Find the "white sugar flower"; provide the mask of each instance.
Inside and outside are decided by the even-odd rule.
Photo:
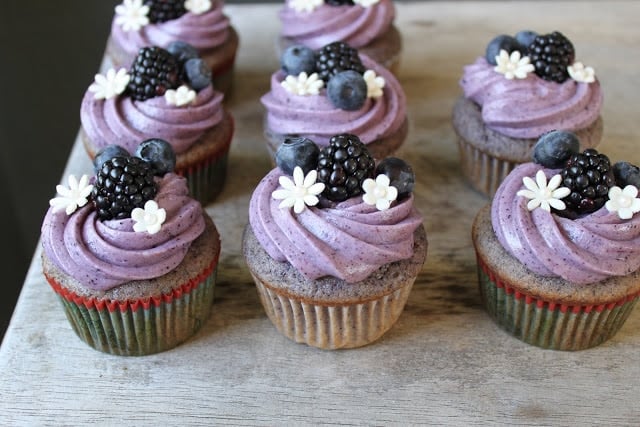
[[[385,85],[385,79],[381,76],[377,76],[374,70],[366,70],[363,76],[365,81],[367,85],[367,97],[373,98],[377,98],[383,95],[383,89]]]
[[[388,176],[383,174],[381,174],[376,177],[375,181],[369,177],[363,182],[362,187],[365,192],[363,196],[363,200],[366,204],[375,205],[377,209],[381,211],[389,208],[391,203],[392,202],[397,199],[398,193],[397,189],[393,186],[390,185],[390,180]]]
[[[89,184],[89,179],[88,175],[82,175],[79,181],[73,174],[68,177],[69,188],[62,185],[57,185],[56,190],[59,195],[48,202],[55,212],[65,207],[66,214],[71,215],[77,208],[85,205],[88,201],[88,198],[94,186]]]
[[[550,213],[551,207],[557,210],[564,210],[566,207],[565,203],[559,199],[563,198],[570,194],[571,190],[566,187],[558,188],[562,180],[561,174],[557,174],[552,177],[548,184],[546,176],[542,170],[538,170],[535,183],[530,177],[523,177],[523,183],[527,189],[518,191],[517,195],[530,199],[526,207],[531,211],[540,207]]]
[[[88,90],[94,93],[94,99],[109,99],[123,93],[126,88],[131,76],[127,72],[126,68],[120,68],[117,72],[112,68],[107,71],[105,75],[100,74],[96,74],[94,78],[94,82],[90,85]]]
[[[640,200],[638,197],[638,189],[632,185],[628,185],[623,189],[617,186],[610,187],[608,195],[609,199],[605,205],[606,209],[610,212],[617,212],[620,219],[630,219],[635,213],[640,212]]]
[[[320,79],[317,73],[313,73],[308,76],[306,72],[301,72],[298,76],[288,75],[285,80],[281,82],[281,85],[290,93],[303,96],[310,95],[317,95],[324,84],[323,80]]]
[[[185,85],[182,85],[175,90],[171,89],[167,90],[164,95],[166,101],[168,105],[174,105],[179,107],[187,105],[191,103],[195,100],[196,96],[196,92]]]
[[[142,0],[124,0],[123,3],[115,7],[116,16],[115,21],[117,25],[120,25],[125,32],[130,31],[138,31],[143,27],[149,24],[148,14],[149,12],[149,7],[143,4]]]
[[[204,13],[210,10],[212,6],[211,0],[185,0],[184,5],[185,9],[190,12],[197,15]]]
[[[317,175],[317,170],[311,170],[305,177],[302,169],[297,165],[293,172],[293,181],[284,175],[279,178],[279,182],[282,188],[272,192],[272,197],[277,200],[282,200],[278,208],[288,208],[293,207],[296,214],[300,214],[305,208],[305,206],[315,206],[319,201],[317,195],[321,193],[325,187],[325,183],[316,183]]]
[[[378,3],[380,1],[378,0],[353,0],[354,3],[359,5],[365,8],[367,8]]]
[[[567,67],[568,73],[572,79],[578,82],[591,83],[595,82],[595,72],[593,68],[589,66],[585,67],[583,63],[579,62],[575,62],[575,63]]]
[[[166,213],[165,209],[159,207],[157,203],[153,200],[149,200],[144,204],[144,209],[138,208],[133,209],[131,213],[131,217],[135,222],[133,228],[135,232],[142,232],[146,231],[150,234],[154,234],[159,231],[166,218]]]
[[[292,0],[289,2],[289,6],[298,12],[311,12],[323,4],[325,0]]]
[[[494,67],[494,71],[504,74],[505,78],[511,80],[515,78],[519,79],[523,79],[527,77],[527,74],[533,72],[535,69],[528,56],[521,57],[521,53],[518,51],[514,51],[510,54],[505,50],[501,48],[499,55],[495,56],[497,65]]]

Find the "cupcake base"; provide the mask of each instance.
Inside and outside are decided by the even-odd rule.
[[[255,282],[261,302],[269,319],[282,334],[293,341],[324,349],[354,348],[366,345],[378,339],[395,324],[403,310],[415,280],[426,258],[427,242],[424,227],[418,228],[415,233],[414,254],[411,259],[386,264],[363,281],[351,284],[334,277],[326,277],[313,281],[307,280],[288,263],[274,261],[262,248],[248,224],[243,235],[243,253]]]
[[[185,152],[177,155],[175,173],[185,177],[192,197],[198,200],[201,204],[205,205],[213,201],[223,189],[226,178],[226,174],[228,154],[234,131],[234,121],[231,115],[225,111],[224,117],[220,123],[208,131]],[[92,160],[99,149],[89,139],[86,133],[81,128],[80,137],[89,156]]]
[[[482,114],[480,106],[471,100],[461,96],[455,104],[453,112],[453,126],[456,133],[459,148],[461,169],[464,177],[475,190],[487,196],[492,196],[506,176],[519,164],[531,161],[533,148],[538,139],[522,139],[512,138],[498,133],[486,127],[482,119]],[[603,123],[601,116],[592,125],[587,128],[574,131],[580,140],[582,150],[596,147],[602,139]]]
[[[477,256],[480,295],[486,311],[502,329],[526,343],[547,349],[562,350],[581,350],[599,345],[614,336],[625,322],[640,296],[640,270],[623,277],[613,277],[597,283],[582,285],[575,285],[558,278],[543,277],[531,272],[503,249],[493,232],[489,205],[477,214],[472,231],[472,236]]]
[[[46,279],[58,296],[65,311],[66,316],[78,337],[96,350],[111,354],[127,356],[141,356],[165,351],[175,347],[194,335],[209,317],[213,301],[217,266],[220,249],[219,235],[209,216],[204,234],[194,241],[183,262],[173,271],[156,279],[129,282],[106,292],[89,291],[50,262],[43,253],[43,271]]]

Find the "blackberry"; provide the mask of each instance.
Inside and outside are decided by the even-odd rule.
[[[120,219],[129,218],[132,210],[137,207],[143,208],[145,201],[153,199],[157,192],[157,186],[154,180],[153,169],[151,165],[140,158],[128,156],[116,156],[104,162],[97,174],[95,184],[92,191],[92,198],[99,220]]]
[[[329,145],[321,149],[318,158],[318,181],[325,183],[325,189],[322,194],[328,199],[335,202],[339,202],[362,193],[362,184],[365,179],[372,176],[375,166],[374,160],[366,147],[357,136],[345,133],[333,136],[329,141]]]
[[[588,149],[581,153],[576,153],[571,155],[561,172],[564,186],[570,189],[571,193],[563,199],[566,205],[566,210],[557,213],[570,218],[576,218],[582,215],[596,211],[605,204],[609,189],[615,185],[615,178],[608,156],[600,154],[594,149]]]
[[[343,42],[333,42],[323,47],[317,51],[315,62],[316,62],[315,69],[319,76],[326,84],[332,76],[342,71],[353,70],[361,74],[365,73],[365,69],[361,61],[356,49]]]
[[[151,23],[165,22],[171,20],[176,19],[185,14],[186,10],[184,6],[184,0],[145,0],[143,5],[147,5],[149,8],[148,18]]]
[[[145,47],[140,49],[139,53],[134,60],[130,70],[131,77],[127,87],[127,93],[132,99],[143,101],[150,98],[158,96],[163,96],[168,89],[176,89],[180,84],[180,71],[176,58],[166,50],[159,47]]]
[[[556,31],[552,33],[544,35],[538,35],[528,47],[528,54],[538,76],[546,80],[561,83],[569,78],[567,67],[573,63],[575,58],[575,51],[571,42],[561,33]]]
[[[324,3],[331,6],[354,5],[355,4],[353,0],[324,0]]]

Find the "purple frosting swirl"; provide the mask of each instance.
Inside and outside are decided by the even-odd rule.
[[[588,284],[600,281],[612,276],[624,276],[640,268],[640,215],[635,215],[631,220],[621,220],[615,212],[610,212],[604,207],[593,213],[575,220],[568,219],[540,209],[529,211],[526,206],[529,199],[515,195],[523,187],[522,180],[524,176],[535,177],[538,170],[543,170],[548,179],[561,171],[545,168],[533,163],[526,163],[515,168],[503,182],[495,194],[492,206],[492,224],[497,237],[504,248],[534,273],[549,277],[560,277],[569,282],[577,284]]]
[[[133,232],[133,219],[101,221],[97,219],[96,212],[90,202],[69,216],[63,209],[55,212],[50,207],[41,228],[43,249],[49,259],[66,273],[91,290],[106,291],[128,281],[156,278],[168,273],[181,263],[191,244],[204,231],[205,225],[201,205],[189,196],[185,178],[171,173],[157,179],[159,189],[155,200],[161,208],[166,209],[166,218],[159,233]]]
[[[224,1],[212,1],[212,8],[208,11],[199,15],[188,12],[176,19],[159,23],[149,24],[143,27],[138,31],[124,31],[120,25],[116,24],[114,16],[111,27],[111,38],[127,52],[127,56],[135,57],[141,47],[150,46],[166,47],[171,41],[178,40],[189,43],[201,52],[213,49],[221,45],[227,40],[229,32],[229,19],[222,13]]]
[[[365,55],[359,54],[366,69],[371,69],[385,80],[382,96],[376,99],[368,98],[360,109],[353,111],[345,111],[334,106],[328,98],[324,88],[316,95],[301,96],[289,93],[280,83],[287,77],[281,69],[271,76],[271,90],[260,98],[267,111],[266,124],[270,131],[280,134],[293,134],[308,137],[321,146],[326,146],[333,135],[344,133],[356,134],[366,144],[391,135],[399,129],[406,119],[406,97],[398,80],[386,69],[373,61]]]
[[[314,49],[318,49],[327,44],[336,41],[343,41],[355,48],[361,48],[388,31],[395,17],[395,7],[392,0],[381,0],[377,3],[367,8],[357,5],[330,6],[324,3],[310,12],[298,12],[290,6],[291,1],[289,0],[281,10],[279,16],[282,24],[281,35]]]
[[[574,131],[586,128],[595,122],[600,114],[603,101],[603,95],[598,81],[590,84],[577,82],[570,79],[561,84],[544,80],[531,72],[526,78],[509,80],[499,73],[483,57],[479,57],[473,64],[465,66],[463,76],[460,82],[465,96],[481,106],[483,122],[492,130],[513,138],[537,138],[542,134],[551,130],[567,130]]]
[[[91,92],[87,91],[83,98],[80,112],[82,127],[91,143],[98,149],[115,142],[132,153],[142,141],[151,137],[162,138],[172,145],[176,154],[184,153],[207,131],[219,123],[224,115],[222,103],[223,95],[213,89],[211,85],[197,93],[196,100],[188,106],[179,107],[167,104],[164,97],[156,97],[143,101],[135,101],[130,97],[121,95],[105,100],[95,100]]]
[[[259,183],[252,196],[249,209],[249,220],[254,234],[265,250],[274,260],[289,263],[308,279],[312,280],[329,275],[354,283],[364,279],[381,266],[388,263],[409,258],[413,255],[413,234],[422,222],[422,216],[413,208],[413,195],[384,211],[379,211],[373,206],[365,204],[360,197],[355,197],[331,207],[308,207],[301,213],[296,215],[292,209],[279,208],[279,201],[272,198],[272,192],[279,188],[278,178],[284,173],[276,167]]]

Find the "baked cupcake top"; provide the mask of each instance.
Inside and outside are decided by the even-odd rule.
[[[422,218],[414,206],[412,193],[414,182],[413,172],[408,164],[398,158],[387,158],[376,166],[366,147],[354,134],[339,134],[331,138],[330,145],[320,150],[313,141],[305,138],[288,139],[278,150],[276,156],[277,167],[267,174],[255,189],[250,202],[249,219],[253,232],[263,248],[274,260],[289,263],[307,279],[313,280],[326,276],[332,276],[353,283],[363,280],[384,264],[410,258],[413,254],[414,232],[422,223]]]
[[[603,97],[600,85],[593,69],[575,60],[575,51],[571,42],[560,32],[542,35],[529,31],[520,31],[515,37],[499,35],[490,42],[483,57],[479,57],[473,64],[465,66],[463,76],[460,82],[465,97],[472,100],[481,107],[483,120],[487,127],[506,136],[525,139],[536,138],[547,131],[559,129],[573,131],[586,128],[597,120],[601,112]]]
[[[266,108],[266,125],[270,131],[283,135],[306,136],[322,146],[328,145],[330,137],[342,132],[356,134],[366,144],[391,135],[400,129],[407,119],[405,94],[399,82],[389,71],[345,43],[334,42],[316,51],[301,45],[290,46],[283,54],[281,60],[282,68],[271,76],[270,91],[261,97],[261,102]]]
[[[187,150],[209,130],[221,122],[224,116],[223,94],[215,90],[211,83],[211,72],[191,46],[182,42],[173,42],[167,50],[155,46],[141,48],[130,69],[110,69],[103,75],[95,75],[95,81],[88,89],[83,98],[80,111],[82,127],[88,138],[98,150],[116,141],[132,154],[140,141],[153,136],[170,142],[176,154],[181,154]]]
[[[640,200],[637,195],[640,184],[640,168],[625,162],[618,162],[612,165],[608,157],[590,148],[579,154],[579,142],[573,133],[560,131],[553,131],[542,136],[534,148],[534,162],[522,164],[512,171],[497,190],[492,203],[492,224],[497,237],[504,248],[531,271],[542,276],[559,277],[573,284],[588,284],[598,282],[612,276],[623,276],[640,269]]]
[[[389,31],[395,17],[395,7],[392,0],[286,0],[284,7],[280,10],[279,15],[282,24],[281,35],[313,49],[318,49],[325,45],[335,41],[343,41],[356,48],[362,47]]]
[[[175,164],[175,157],[169,144],[161,140],[153,139],[140,144],[137,157],[132,157],[121,147],[113,145],[98,154],[94,162],[98,171],[93,179],[84,174],[79,180],[71,174],[68,179],[69,186],[57,185],[58,196],[52,199],[41,228],[43,250],[49,260],[83,286],[95,291],[105,291],[130,281],[156,278],[168,273],[181,263],[192,242],[203,233],[205,226],[201,205],[189,196],[186,179],[171,172]]]
[[[222,45],[229,38],[230,24],[228,19],[222,12],[224,2],[220,0],[174,0],[170,1],[150,0],[124,0],[115,9],[115,14],[111,28],[111,36],[131,57],[135,56],[142,47],[149,46],[167,47],[173,40],[180,40],[190,44],[202,53]]]

